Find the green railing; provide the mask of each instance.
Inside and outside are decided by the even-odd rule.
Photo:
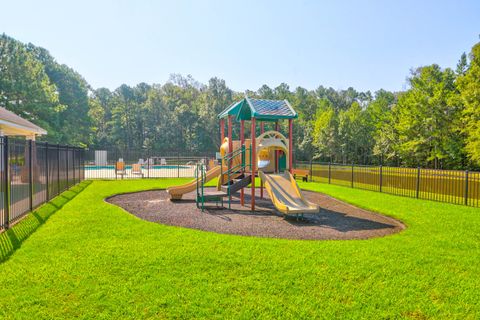
[[[230,183],[231,179],[232,175],[239,172],[243,173],[245,172],[246,164],[245,157],[246,159],[246,149],[244,144],[239,148],[231,152],[226,154],[222,159],[222,165],[224,160],[227,165],[227,171],[223,174],[223,167],[221,164],[221,171],[220,178],[223,185],[223,176],[227,174],[227,183],[229,183],[227,186],[228,204],[230,210],[231,206],[231,194]],[[241,160],[239,164],[232,166],[233,160],[240,155]]]
[[[201,208],[203,212],[204,204],[204,192],[205,174],[206,168],[205,164],[199,162],[196,166],[195,176],[196,180],[196,205],[198,209],[199,207],[199,199],[201,202]],[[200,189],[200,194],[199,192]]]
[[[233,175],[239,172],[244,173],[247,167],[246,162],[246,148],[243,144],[241,147],[227,154],[219,160],[221,161],[220,168],[220,179],[222,179],[220,182],[221,186],[224,182],[223,179],[224,175],[227,175],[227,181],[229,184]],[[196,199],[197,207],[199,207],[199,203],[201,204],[202,212],[204,207],[204,188],[206,176],[206,166],[202,163],[198,163],[196,169],[196,174],[197,179],[196,183],[197,191],[197,195]],[[227,187],[227,191],[229,206],[229,210],[231,207],[231,199],[230,184]],[[241,162],[233,166],[232,165],[233,160],[238,157],[241,157]],[[227,165],[227,169],[224,173],[223,169],[223,165],[224,161]],[[251,170],[251,160],[249,166]],[[252,147],[249,147],[250,152]]]

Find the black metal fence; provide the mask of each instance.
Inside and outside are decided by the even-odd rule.
[[[75,147],[57,145],[9,137],[0,137],[0,229],[4,229],[40,205],[51,199],[70,187],[85,179],[161,178],[195,177],[197,163],[209,164],[216,155],[211,152],[199,154],[181,152],[142,150],[86,150]],[[311,170],[310,180],[410,197],[480,207],[480,172],[382,166],[347,165],[317,162],[296,161],[293,167]],[[124,162],[124,169],[121,173],[115,168],[118,162]]]
[[[410,197],[480,207],[480,172],[432,169],[366,165],[347,165],[321,162],[303,161],[296,161],[293,167],[308,169],[312,172],[311,181],[328,183]],[[85,150],[84,179],[158,178],[195,177],[196,166],[199,162],[207,164],[214,158],[215,154],[211,152],[203,154],[155,150]],[[126,170],[119,172],[115,169],[117,162],[123,162]]]
[[[0,137],[0,229],[4,229],[40,205],[46,202],[72,186],[84,180],[84,149],[74,147],[57,145],[10,137]]]
[[[328,163],[296,161],[295,167],[311,170],[311,181],[321,182],[369,190],[410,197],[480,207],[480,172],[432,169],[379,166],[347,165]]]
[[[215,156],[215,153],[193,153],[157,150],[85,150],[85,179],[112,179],[135,178],[165,178],[194,177],[196,165],[200,162],[207,164],[209,160]],[[123,162],[125,166],[124,170],[116,170],[117,163]]]

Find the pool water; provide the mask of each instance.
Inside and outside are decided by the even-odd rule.
[[[167,165],[166,165],[151,165],[149,168],[152,169],[190,169],[190,167],[188,166]],[[106,165],[102,166],[94,165],[86,165],[84,170],[114,170],[116,166],[112,165]],[[133,167],[130,165],[126,165],[125,167],[126,169],[130,169]],[[147,166],[142,166],[143,169],[147,170],[148,168]]]

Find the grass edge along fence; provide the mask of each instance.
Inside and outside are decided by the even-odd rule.
[[[307,161],[297,161],[294,167],[311,170],[310,181],[320,182],[374,191],[415,198],[478,207],[480,198],[480,172],[470,171],[450,170],[419,168],[396,167],[384,166],[352,165]]]
[[[52,199],[64,191],[84,180],[84,150],[76,147],[40,142],[18,138],[2,136],[0,141],[0,231],[7,229],[14,223],[36,208]]]

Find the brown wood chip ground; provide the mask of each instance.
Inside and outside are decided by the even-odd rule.
[[[256,201],[257,209],[254,213],[249,210],[250,198],[246,193],[245,200],[246,206],[242,207],[239,201],[238,194],[232,197],[232,207],[230,211],[226,200],[223,208],[217,208],[214,203],[207,203],[208,207],[203,213],[197,208],[194,200],[195,192],[185,195],[183,200],[173,202],[169,200],[169,196],[165,190],[157,190],[118,195],[106,199],[107,202],[117,205],[138,217],[145,220],[158,223],[226,234],[275,238],[323,240],[334,239],[363,239],[375,237],[380,237],[401,231],[406,227],[398,220],[355,207],[351,205],[320,193],[304,191],[305,197],[310,201],[321,206],[320,213],[315,216],[306,214],[303,220],[298,221],[294,218],[284,218],[276,212],[268,196],[261,200],[257,195]]]

